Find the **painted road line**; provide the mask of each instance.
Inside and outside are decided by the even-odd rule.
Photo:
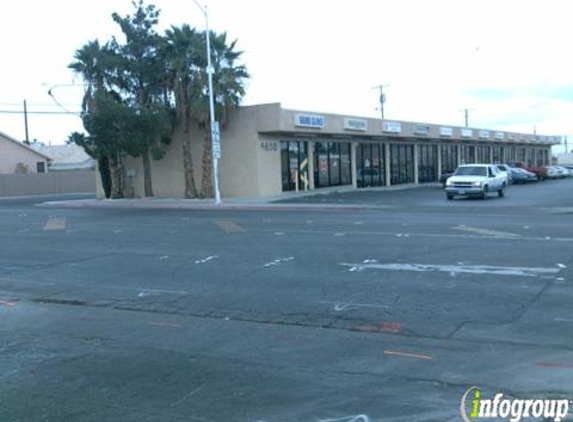
[[[218,256],[214,255],[216,256],[209,256],[205,258],[200,260],[196,260],[195,263],[196,264],[201,264],[206,263],[210,261],[218,258]]]
[[[183,325],[173,323],[161,322],[150,322],[149,325],[156,326],[164,327],[181,328],[182,326]]]
[[[135,290],[137,291],[162,294],[160,293],[171,294],[188,294],[188,292],[184,291],[163,290],[160,289],[138,288],[136,286]]]
[[[238,233],[245,232],[246,230],[237,224],[231,221],[227,220],[217,220],[215,223],[224,231],[228,234],[233,233]]]
[[[477,274],[489,274],[513,276],[536,277],[547,274],[555,274],[559,272],[560,268],[528,267],[507,267],[478,265],[474,266],[464,265],[434,265],[426,264],[390,263],[386,264],[370,263],[366,264],[362,263],[340,263],[340,265],[350,267],[349,272],[363,271],[367,269],[382,270],[404,271],[423,272],[444,272],[454,274],[462,273]]]
[[[6,306],[10,307],[15,306],[15,302],[4,301],[0,301],[0,306]]]
[[[368,304],[348,302],[337,302],[321,301],[320,304],[334,305],[334,311],[338,312],[354,310],[363,308],[382,309],[386,309],[392,307],[389,305],[384,305]]]
[[[64,217],[50,217],[46,223],[43,229],[43,230],[50,231],[65,230],[66,228],[67,219]]]
[[[384,350],[383,353],[387,355],[395,356],[399,356],[417,359],[426,360],[431,360],[435,359],[432,356],[420,354],[416,354],[407,352]]]
[[[439,238],[462,239],[475,239],[479,240],[502,239],[506,241],[530,241],[545,242],[549,241],[564,242],[573,242],[573,238],[564,238],[532,236],[503,236],[482,235],[466,233],[462,234],[438,233],[403,233],[382,231],[370,230],[366,231],[350,230],[345,231],[346,235],[369,236],[388,236],[395,237],[399,234],[404,237],[418,237]],[[288,231],[291,234],[301,234],[306,235],[310,234],[329,235],[336,233],[338,231],[322,229],[311,229],[279,228],[285,232],[275,232],[275,235],[281,235]],[[252,229],[259,232],[270,232],[271,229]]]
[[[573,319],[567,318],[563,318],[558,317],[554,318],[554,321],[559,322],[573,322]]]
[[[264,264],[263,267],[270,267],[279,265],[284,262],[288,262],[289,261],[294,260],[294,257],[288,257],[286,258],[282,258],[276,259],[270,262]]]
[[[521,237],[521,235],[509,232],[493,230],[467,226],[462,225],[454,227],[452,229],[474,233],[486,236],[503,237]]]

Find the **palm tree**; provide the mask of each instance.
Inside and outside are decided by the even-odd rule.
[[[232,111],[239,106],[242,98],[245,94],[245,85],[249,75],[245,66],[237,63],[243,53],[235,50],[236,40],[227,45],[227,33],[216,34],[210,31],[211,53],[211,63],[214,71],[213,82],[215,117],[220,123],[223,128],[227,125]],[[201,197],[213,197],[212,175],[213,169],[209,106],[208,76],[204,70],[207,63],[206,54],[201,54],[193,70],[195,82],[191,94],[190,106],[193,118],[204,130],[202,165]],[[204,45],[205,32],[199,34],[202,39],[201,45]]]
[[[192,96],[193,86],[196,82],[193,77],[198,73],[192,71],[201,56],[200,44],[201,40],[196,31],[185,24],[181,28],[173,27],[166,32],[166,58],[169,70],[168,84],[173,93],[178,124],[182,127],[183,136],[182,143],[182,149],[184,166],[185,198],[194,198],[198,196],[195,180],[191,148],[191,135],[192,111],[190,103]]]
[[[115,59],[115,52],[109,43],[101,47],[98,40],[89,42],[75,52],[75,60],[68,67],[83,79],[85,86],[85,91],[82,103],[82,119],[86,128],[89,124],[90,116],[98,112],[96,97],[108,94],[115,98],[117,97],[110,87],[113,76],[113,68],[112,64]],[[73,134],[70,138],[70,142],[75,142],[84,148],[88,154],[104,165],[100,166],[100,172],[105,172],[108,168],[109,175],[101,173],[102,180],[111,179],[111,188],[110,197],[115,198],[123,197],[123,184],[119,148],[112,139],[101,139],[90,142],[89,146],[83,142],[85,138]]]

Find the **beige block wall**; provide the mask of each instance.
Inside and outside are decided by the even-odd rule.
[[[17,163],[24,163],[28,168],[30,173],[37,173],[37,162],[44,162],[47,172],[48,160],[24,147],[18,145],[11,141],[4,139],[0,134],[0,174],[10,174],[15,173],[16,169]]]
[[[42,195],[72,193],[94,193],[96,189],[95,173],[92,169],[88,171],[64,172],[56,172],[40,174],[0,174],[0,197],[5,197],[35,195]]]

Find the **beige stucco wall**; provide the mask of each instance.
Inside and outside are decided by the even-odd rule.
[[[44,157],[25,147],[12,141],[7,139],[0,134],[0,174],[10,174],[15,173],[17,164],[22,163],[28,167],[30,173],[37,173],[37,162],[45,162],[46,172],[48,169],[48,160]]]
[[[480,139],[480,129],[472,129],[470,138],[462,138],[462,131],[466,128],[387,120],[390,126],[400,124],[400,133],[383,131],[383,122],[379,119],[290,110],[281,108],[280,103],[241,107],[233,113],[227,126],[222,128],[221,137],[222,157],[219,163],[222,198],[243,197],[264,197],[280,194],[282,190],[280,140],[307,141],[310,149],[314,141],[363,143],[367,142],[388,143],[430,144],[453,143],[459,145],[469,142],[474,145],[482,144],[507,146],[518,143],[524,146],[533,142],[534,135],[504,133],[488,130],[488,140]],[[156,197],[181,198],[184,194],[184,176],[181,132],[176,132],[164,158],[158,161],[152,160],[153,191]],[[141,158],[125,157],[126,187],[126,196],[143,197],[144,193],[143,167]],[[196,127],[192,132],[192,156],[197,189],[201,188],[202,155],[204,131]],[[294,122],[297,114],[317,115],[324,118],[324,128],[301,127]],[[344,118],[356,119],[367,122],[367,129],[362,131],[344,129]],[[422,136],[414,132],[420,125],[428,128],[427,134]],[[310,185],[312,189],[312,162],[309,163]],[[540,137],[549,144],[541,148],[550,148],[551,139]],[[309,149],[309,160],[312,161],[312,151]],[[445,136],[442,128],[448,128]]]
[[[35,195],[42,195],[72,193],[94,193],[96,188],[95,173],[92,169],[87,171],[65,172],[56,172],[40,174],[0,174],[0,197],[5,197]]]

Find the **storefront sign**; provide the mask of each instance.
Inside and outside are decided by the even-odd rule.
[[[452,137],[453,135],[453,128],[449,127],[440,127],[439,134],[444,137]]]
[[[418,124],[414,124],[413,127],[413,131],[415,135],[422,136],[429,136],[430,132],[430,126],[428,125]]]
[[[367,131],[368,129],[368,125],[366,120],[361,119],[349,118],[345,118],[344,121],[344,129],[358,131]]]
[[[480,139],[489,139],[490,137],[490,132],[486,130],[480,130],[478,135]]]
[[[399,122],[392,122],[384,121],[383,124],[383,130],[384,132],[401,133],[401,123]]]
[[[502,132],[496,132],[495,135],[495,139],[499,140],[503,140],[505,138],[505,134]]]
[[[295,126],[315,128],[324,128],[325,124],[325,120],[323,116],[316,115],[302,114],[295,114]]]
[[[471,129],[461,129],[461,137],[464,138],[472,138],[473,136],[473,130]]]

